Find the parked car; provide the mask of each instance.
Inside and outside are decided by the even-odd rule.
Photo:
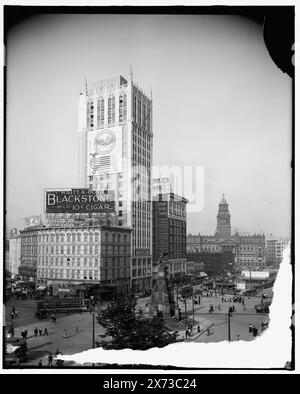
[[[270,303],[269,302],[265,302],[260,304],[255,305],[255,309],[257,313],[269,313],[269,307]]]

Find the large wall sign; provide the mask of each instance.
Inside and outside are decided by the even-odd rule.
[[[114,192],[110,190],[97,192],[89,189],[70,189],[66,190],[45,190],[45,213],[95,213],[111,213],[115,211]]]
[[[113,173],[122,171],[122,125],[114,127],[89,131],[88,135],[87,158],[88,175],[90,176],[99,173]]]

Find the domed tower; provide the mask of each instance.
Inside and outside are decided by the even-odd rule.
[[[231,235],[231,225],[230,218],[231,218],[228,207],[228,204],[224,197],[224,193],[223,196],[219,204],[219,209],[217,217],[217,227],[215,232],[215,236],[228,237],[232,236]]]

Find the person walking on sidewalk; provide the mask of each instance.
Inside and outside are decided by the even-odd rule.
[[[49,354],[48,359],[48,367],[52,366],[53,358],[52,354]]]

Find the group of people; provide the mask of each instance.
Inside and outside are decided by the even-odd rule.
[[[39,329],[36,327],[34,329],[34,336],[37,337],[39,333],[39,336],[45,335],[48,336],[48,330],[46,326],[45,325],[44,330],[41,326]]]

